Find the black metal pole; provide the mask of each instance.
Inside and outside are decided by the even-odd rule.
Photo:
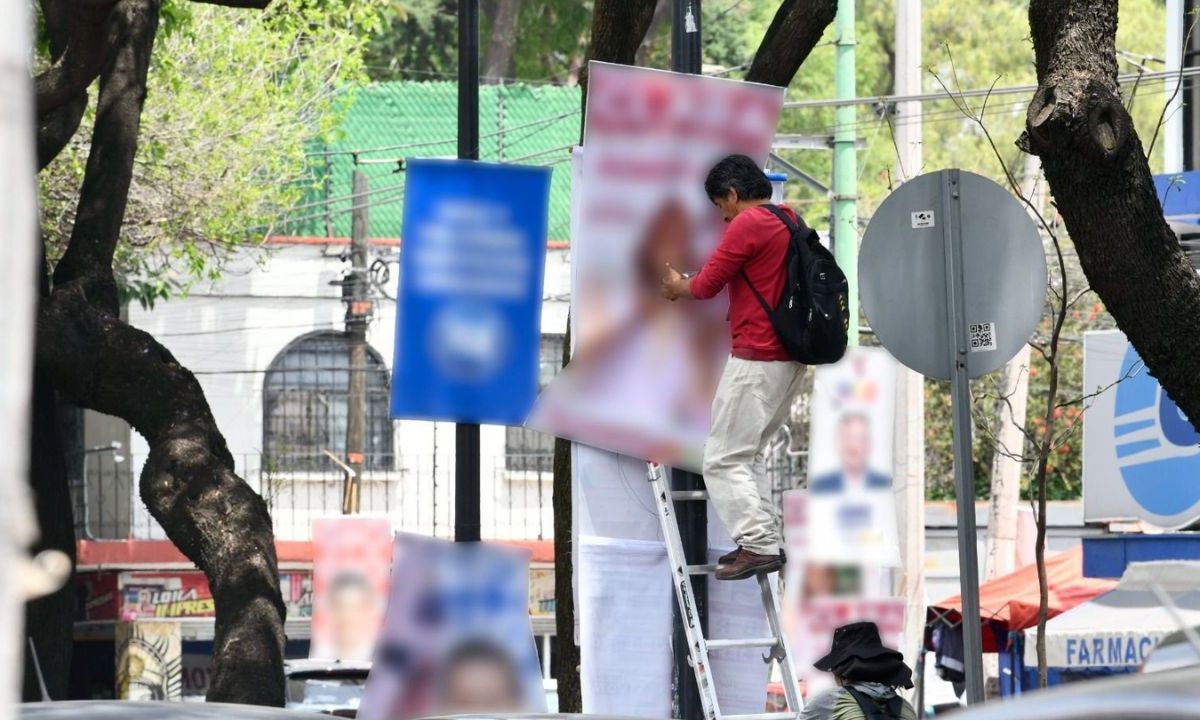
[[[460,159],[479,160],[479,0],[458,0],[458,155]],[[480,507],[480,426],[476,423],[457,423],[456,427],[455,464],[455,540],[459,542],[478,542],[481,538]]]
[[[672,71],[699,75],[701,68],[700,0],[673,0],[672,13]],[[679,607],[675,606],[673,622],[674,672],[674,717],[684,720],[702,720],[704,716],[694,671],[689,662],[688,646]],[[686,560],[689,565],[708,564],[707,503],[693,501],[675,502],[675,509]],[[708,635],[708,609],[707,576],[692,576],[692,587],[702,631]],[[673,468],[671,472],[672,487],[676,490],[704,490],[704,481],[701,475]]]

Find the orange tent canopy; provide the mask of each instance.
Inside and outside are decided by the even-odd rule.
[[[981,621],[1003,624],[1008,631],[1022,630],[1037,625],[1039,609],[1039,587],[1036,563],[1021,568],[1008,575],[994,579],[980,586]],[[1115,587],[1116,580],[1088,578],[1083,576],[1082,565],[1083,552],[1082,545],[1046,558],[1046,567],[1049,592],[1048,620]],[[953,622],[961,621],[961,595],[956,595],[932,604],[929,609],[929,621],[936,620],[940,615]]]

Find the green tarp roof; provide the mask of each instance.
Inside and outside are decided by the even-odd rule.
[[[313,188],[290,218],[294,219],[275,228],[274,235],[326,236],[326,207],[332,215],[332,236],[345,237],[350,235],[351,177],[357,152],[358,168],[366,173],[369,183],[369,236],[378,238],[399,237],[402,219],[404,174],[396,172],[396,159],[407,157],[455,157],[457,150],[457,84],[452,82],[396,82],[368,85],[357,91],[333,140],[315,146],[310,161]],[[549,240],[569,240],[570,146],[578,143],[580,127],[580,89],[572,86],[518,85],[487,85],[480,87],[480,160],[552,166],[553,170],[548,230]]]

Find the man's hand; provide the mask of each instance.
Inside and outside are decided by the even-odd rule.
[[[667,299],[673,301],[681,297],[691,297],[689,279],[680,273],[668,263],[666,266],[666,271],[661,284],[661,294]]]

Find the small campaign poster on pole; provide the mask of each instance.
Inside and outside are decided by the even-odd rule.
[[[516,425],[523,423],[537,394],[538,360],[550,176],[550,168],[453,160],[413,159],[408,161],[398,290],[395,364],[391,392],[391,417]]]

